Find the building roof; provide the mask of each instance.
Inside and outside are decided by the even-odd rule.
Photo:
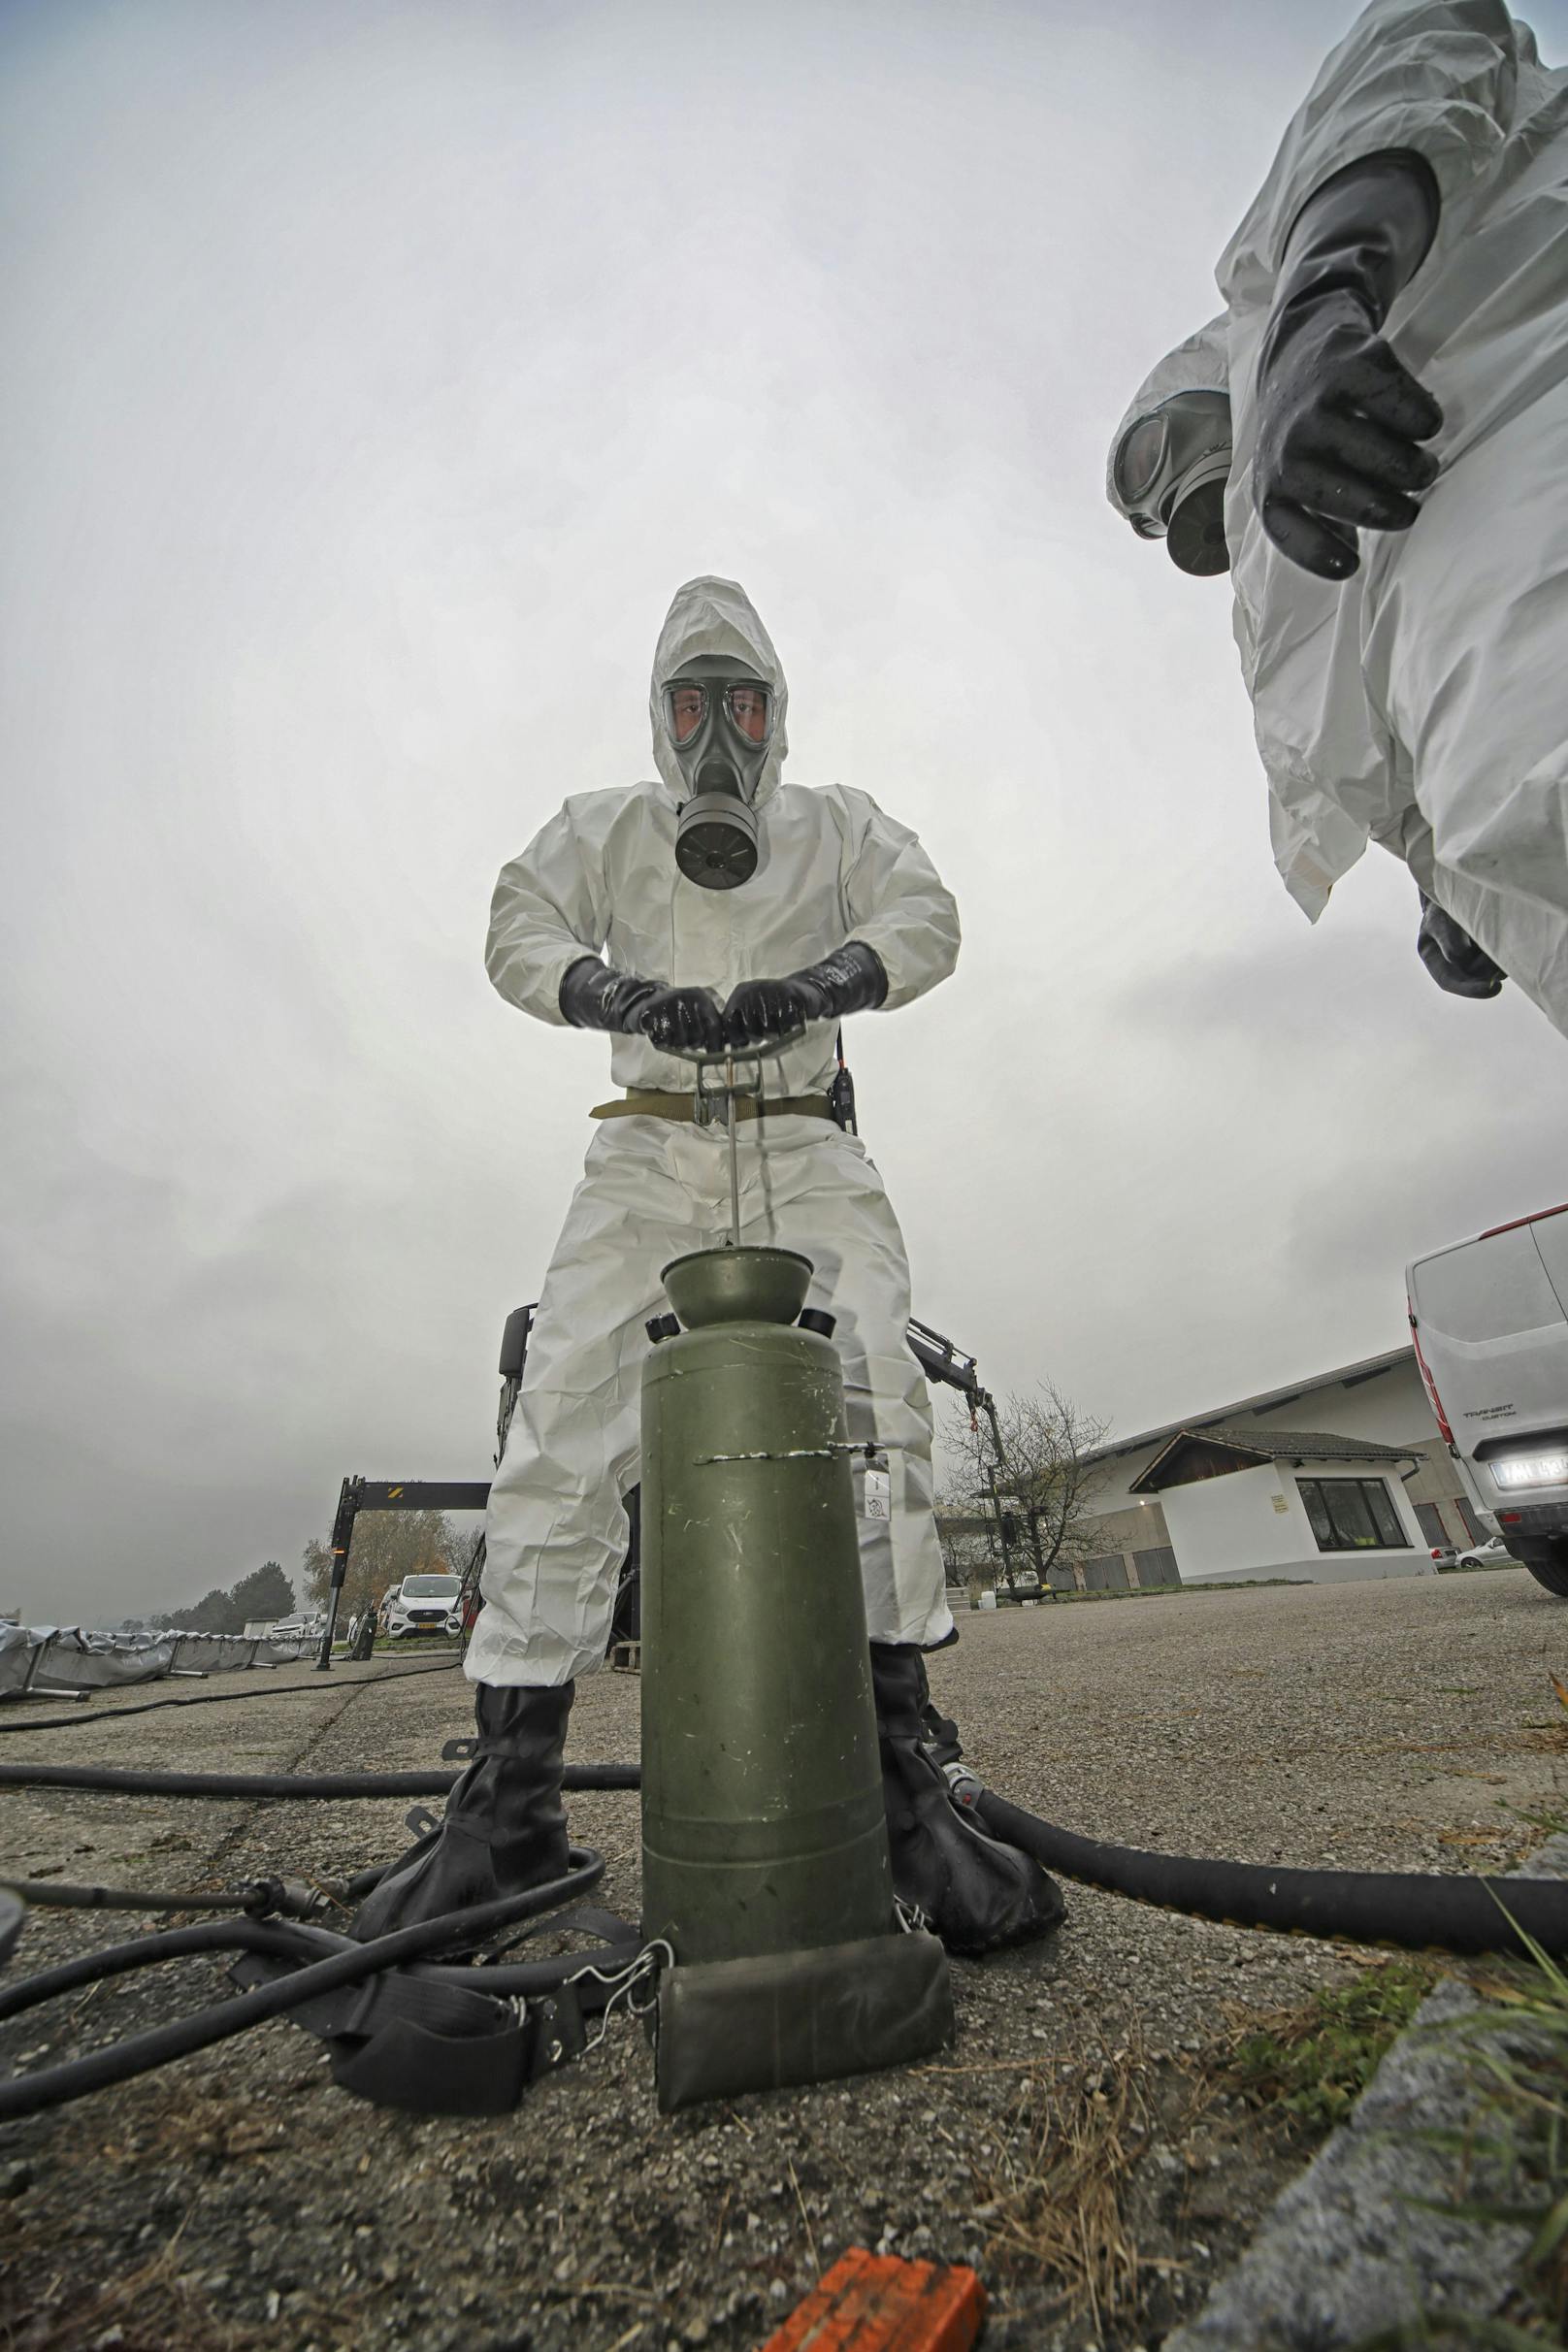
[[[1176,1474],[1184,1452],[1191,1447],[1213,1448],[1236,1454],[1236,1468],[1258,1466],[1277,1459],[1323,1462],[1394,1462],[1421,1459],[1413,1450],[1323,1432],[1239,1430],[1210,1423],[1177,1428],[1127,1490],[1132,1493],[1158,1491],[1172,1485],[1186,1483]]]
[[[1183,1419],[1126,1438],[1117,1438],[1093,1450],[1084,1458],[1100,1462],[1152,1446],[1180,1434],[1211,1430],[1244,1415],[1268,1412],[1336,1386],[1354,1388],[1416,1360],[1414,1348],[1408,1345],[1282,1388],[1238,1400],[1200,1416]],[[1256,1431],[1247,1442],[1256,1442]]]

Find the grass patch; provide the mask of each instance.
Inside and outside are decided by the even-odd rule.
[[[1255,2017],[1229,2052],[1223,2068],[1236,2090],[1252,2104],[1279,2106],[1309,2127],[1326,2130],[1341,2121],[1365,2088],[1388,2047],[1408,2024],[1435,1979],[1435,1972],[1423,1963],[1399,1959],[1366,1969],[1346,1985],[1319,1990],[1300,2006]]]
[[[1453,2147],[1459,2176],[1458,2193],[1439,2209],[1484,2227],[1509,2225],[1531,2233],[1523,2265],[1499,2315],[1429,2310],[1405,2325],[1365,2337],[1353,2352],[1406,2352],[1420,2346],[1496,2346],[1499,2352],[1568,2342],[1568,1973],[1533,1944],[1531,1964],[1519,1964],[1482,1984],[1482,2007],[1426,2030],[1458,2038],[1469,2049],[1477,2099],[1463,2125],[1450,2132],[1419,2135],[1428,2142]]]
[[[1551,1804],[1544,1806],[1508,1806],[1504,1808],[1536,1834],[1540,1842],[1559,1834],[1568,1834],[1568,1813]],[[1532,1838],[1532,1845],[1538,1841]]]

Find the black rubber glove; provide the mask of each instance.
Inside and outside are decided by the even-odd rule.
[[[1506,975],[1501,968],[1443,908],[1421,894],[1421,918],[1418,938],[1418,952],[1425,968],[1437,984],[1448,993],[1471,998],[1490,998],[1500,994]]]
[[[727,1043],[724,1017],[711,991],[699,987],[669,987],[613,969],[595,957],[587,957],[572,964],[564,975],[557,997],[562,1011],[572,1026],[644,1035],[660,1051],[718,1050]]]
[[[833,1019],[880,1005],[888,993],[887,973],[874,950],[862,941],[852,940],[832,955],[787,978],[747,980],[735,989],[723,1009],[727,1041],[740,1047],[782,1035],[810,1022]]]
[[[1366,157],[1327,180],[1306,203],[1290,232],[1257,371],[1258,424],[1252,497],[1267,534],[1292,562],[1324,579],[1344,579],[1358,568],[1357,526],[1383,531],[1410,529],[1438,470],[1434,455],[1420,446],[1441,429],[1442,409],[1380,336],[1388,309],[1425,258],[1436,231],[1440,203],[1435,178],[1422,156],[1403,149]]]
[[[725,1018],[712,992],[702,987],[658,988],[641,1008],[634,1025],[660,1051],[670,1053],[718,1050],[727,1043]]]
[[[570,965],[561,982],[558,996],[559,1007],[572,1026],[615,1032],[634,1033],[639,1026],[637,1016],[658,991],[656,984],[613,969],[592,955]]]

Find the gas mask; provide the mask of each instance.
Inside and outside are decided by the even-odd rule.
[[[758,823],[752,804],[767,761],[773,734],[774,699],[770,688],[738,660],[706,655],[686,662],[663,689],[665,725],[688,794],[677,818],[675,856],[680,872],[702,888],[734,889],[750,879],[758,865]]]
[[[1228,570],[1229,561],[1224,531],[1224,499],[1232,458],[1230,400],[1224,392],[1193,390],[1178,393],[1133,422],[1118,446],[1112,469],[1114,488],[1137,535],[1147,539],[1164,538],[1171,560],[1183,571],[1201,577]]]

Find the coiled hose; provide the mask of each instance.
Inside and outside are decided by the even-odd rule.
[[[17,2119],[139,2075],[272,2018],[305,2007],[318,1997],[416,1961],[454,1942],[480,1939],[547,1911],[588,1891],[604,1876],[604,1860],[589,1849],[572,1848],[568,1874],[526,1892],[420,1922],[370,1942],[356,1943],[316,1930],[246,1919],[212,1922],[111,1947],[7,1988],[0,2000],[0,2017],[14,2015],[86,1983],[196,1952],[257,1951],[299,1962],[292,1974],[76,2059],[0,2083],[0,2122]],[[497,1996],[538,1995],[591,1968],[600,1972],[636,1959],[639,1945],[511,1967],[429,1970],[435,1978]]]

